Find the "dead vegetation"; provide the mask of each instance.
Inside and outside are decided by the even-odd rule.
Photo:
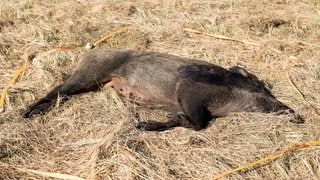
[[[315,113],[320,111],[320,73],[319,69],[320,5],[318,1],[307,0],[297,1],[293,0],[251,1],[246,0],[234,1],[193,1],[153,1],[145,0],[137,2],[117,1],[65,1],[14,0],[0,2],[0,90],[4,89],[14,74],[29,56],[28,66],[26,70],[10,90],[5,100],[5,111],[0,116],[0,179],[39,179],[45,176],[23,170],[24,168],[44,172],[67,174],[88,179],[207,179],[246,163],[254,161],[296,144],[320,139],[320,117]],[[248,113],[236,113],[212,122],[207,129],[197,132],[189,129],[179,128],[160,133],[139,131],[133,127],[135,113],[139,113],[142,119],[163,119],[164,112],[146,110],[121,101],[112,91],[91,93],[78,96],[54,109],[44,116],[37,116],[29,120],[22,119],[20,115],[24,108],[56,85],[64,81],[72,71],[81,55],[87,50],[83,49],[53,53],[41,58],[37,55],[57,47],[70,46],[85,46],[88,42],[93,43],[116,29],[134,24],[136,27],[118,35],[99,45],[100,48],[142,49],[169,53],[187,57],[196,58],[223,66],[240,65],[254,73],[268,84],[277,97],[305,117],[307,123],[300,125],[292,124],[287,117],[281,117],[270,114]],[[226,179],[320,179],[320,150],[318,145],[291,153],[252,169],[237,172]],[[256,42],[267,45],[261,47],[248,44],[224,40],[184,31],[183,28],[192,28],[206,33],[222,35],[245,41]],[[292,80],[303,94],[304,98],[300,96],[290,83],[284,70],[293,57],[298,58],[298,62],[288,70]],[[314,110],[305,102],[306,99],[313,106]]]

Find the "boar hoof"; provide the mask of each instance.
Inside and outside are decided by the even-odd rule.
[[[290,122],[298,124],[301,124],[305,122],[305,121],[300,115],[294,114],[294,118],[290,120]]]

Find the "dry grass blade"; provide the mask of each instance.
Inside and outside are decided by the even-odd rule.
[[[84,178],[79,177],[71,175],[66,174],[54,173],[47,172],[35,170],[22,168],[16,168],[19,170],[23,172],[36,174],[39,175],[46,177],[51,177],[60,179],[71,180],[84,180]]]
[[[234,41],[243,42],[243,41],[236,39],[221,35],[215,34],[211,34],[199,31],[200,30],[196,30],[189,28],[183,28],[184,31],[197,34],[201,34],[212,37],[220,39]],[[259,46],[260,46],[260,44],[254,43],[252,44]]]
[[[50,177],[59,179],[72,180],[84,180],[83,178],[71,175],[58,173],[54,173],[42,171],[30,169],[14,167],[15,166],[11,166],[7,164],[0,162],[0,165],[3,166],[12,167],[22,172],[36,174],[36,175],[40,175],[44,177]]]
[[[276,152],[272,154],[257,161],[240,166],[239,167],[223,173],[222,173],[211,180],[216,180],[228,175],[244,169],[248,169],[255,166],[263,163],[267,161],[273,160],[291,152],[304,148],[311,146],[315,146],[320,145],[320,141],[309,141],[311,142],[296,145],[292,147],[285,150],[279,151]]]
[[[0,97],[0,113],[4,111],[4,105],[5,97],[10,87],[15,83],[18,78],[25,70],[27,66],[27,61],[24,62],[24,63],[18,70],[12,78],[9,83],[3,90]]]
[[[320,115],[320,114],[312,104],[307,100],[305,95],[303,94],[301,90],[298,89],[298,88],[292,79],[290,75],[289,70],[290,68],[295,66],[300,60],[299,58],[295,58],[294,56],[293,60],[290,61],[285,68],[285,70],[286,76],[288,80],[291,85],[296,91],[304,100],[319,117]]]
[[[245,40],[243,40],[237,39],[222,35],[214,34],[207,33],[200,31],[189,28],[183,28],[184,31],[197,34],[202,34],[206,36],[213,37],[219,39],[233,41],[242,43],[248,45],[260,47],[267,47],[267,48],[279,53],[281,53],[282,52],[274,48],[270,47],[268,47],[264,44],[263,44],[256,42]]]
[[[215,34],[211,34],[207,33],[192,29],[188,28],[183,28],[184,31],[193,33],[197,34],[201,34],[212,37],[224,40],[227,40],[239,42],[245,44],[256,46],[263,46],[259,43],[258,43],[250,41],[245,41],[237,39],[222,35]]]
[[[97,41],[93,43],[94,47],[106,40],[118,34],[126,31],[131,28],[136,27],[133,25],[129,25],[131,26],[126,26],[119,29],[115,31],[114,31],[111,33],[102,38]]]

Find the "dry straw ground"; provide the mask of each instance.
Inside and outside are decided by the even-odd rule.
[[[41,179],[45,177],[29,172],[23,172],[21,168],[72,175],[88,179],[209,179],[223,172],[264,157],[272,153],[299,143],[320,139],[320,118],[315,112],[296,91],[288,80],[284,68],[294,56],[300,61],[288,70],[291,78],[317,112],[320,112],[320,60],[320,4],[318,0],[265,0],[255,1],[245,0],[233,1],[191,0],[187,1],[151,0],[143,0],[135,2],[106,0],[75,0],[69,1],[11,0],[0,2],[0,89],[4,89],[10,79],[27,58],[31,59],[26,70],[10,90],[5,100],[5,111],[0,116],[0,179]],[[47,114],[29,119],[22,119],[20,115],[24,108],[58,84],[63,82],[72,71],[81,55],[85,53],[86,49],[53,53],[45,57],[31,58],[55,47],[76,45],[83,46],[88,42],[94,42],[112,31],[128,25],[138,25],[138,27],[118,35],[99,45],[99,48],[111,48],[151,50],[204,60],[223,66],[239,65],[248,69],[266,82],[278,98],[304,116],[306,120],[305,124],[299,125],[290,123],[289,118],[257,113],[235,113],[212,122],[208,128],[199,132],[179,127],[165,132],[142,132],[133,127],[135,113],[139,112],[143,119],[163,119],[164,112],[141,109],[122,101],[111,91],[103,91],[76,96],[66,103],[59,105]],[[313,146],[289,154],[249,170],[241,171],[226,177],[226,179],[320,179],[320,146]],[[265,45],[260,47],[233,41],[228,41],[183,31],[183,28],[192,28],[208,33],[224,35],[241,40],[249,40]]]

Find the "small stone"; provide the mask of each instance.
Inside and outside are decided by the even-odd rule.
[[[87,49],[93,49],[94,47],[95,46],[91,43],[87,43],[85,47]]]

